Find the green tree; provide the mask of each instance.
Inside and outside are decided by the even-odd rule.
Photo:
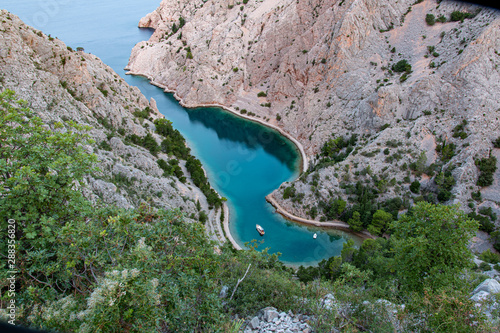
[[[395,263],[397,274],[403,287],[410,291],[421,292],[425,287],[436,290],[449,285],[460,286],[460,273],[471,264],[472,254],[468,247],[469,242],[479,227],[477,222],[469,218],[461,211],[457,205],[453,206],[434,205],[426,202],[420,202],[411,209],[411,211],[392,223],[394,241]]]
[[[427,24],[431,26],[435,24],[435,16],[432,14],[427,14],[425,19]]]
[[[489,156],[488,158],[484,158],[476,161],[475,162],[478,167],[480,172],[477,183],[478,186],[488,186],[492,185],[494,180],[493,176],[497,169],[497,158],[494,156]]]
[[[349,224],[350,229],[354,231],[355,232],[360,232],[363,228],[363,224],[361,220],[360,219],[360,214],[358,211],[354,211],[356,212],[353,212],[352,218],[349,219],[347,223]]]
[[[411,183],[410,187],[410,191],[416,194],[418,194],[420,191],[420,185],[421,185],[419,181],[417,180],[415,180],[415,181]]]
[[[90,128],[78,125],[74,122],[58,123],[53,124],[53,130],[47,129],[42,120],[26,107],[26,103],[21,100],[17,101],[13,91],[7,90],[0,94],[0,218],[3,224],[7,217],[19,221],[18,238],[37,239],[40,243],[54,238],[54,228],[76,215],[80,215],[83,199],[81,193],[74,191],[74,187],[79,187],[84,175],[95,170],[93,164],[97,161],[96,156],[87,153],[83,146],[92,142],[86,133]]]
[[[367,228],[369,232],[375,235],[381,235],[387,228],[389,224],[392,220],[392,214],[388,213],[383,210],[377,210],[373,215],[371,224]]]
[[[404,59],[399,61],[395,64],[393,64],[392,69],[393,71],[398,72],[402,72],[411,73],[412,69],[412,67],[408,62],[406,59]]]

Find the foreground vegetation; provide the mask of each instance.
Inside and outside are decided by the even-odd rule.
[[[390,224],[393,236],[389,239],[368,240],[357,250],[350,241],[346,243],[341,255],[323,262],[317,267],[299,269],[296,280],[293,270],[280,263],[277,256],[257,249],[257,243],[252,244],[250,251],[235,251],[229,246],[218,247],[206,239],[202,224],[184,222],[182,212],[154,210],[145,205],[133,210],[126,210],[89,203],[78,190],[86,173],[92,172],[96,158],[85,150],[83,145],[91,143],[85,133],[88,129],[71,122],[53,124],[50,130],[9,91],[0,94],[0,221],[2,230],[7,230],[8,218],[16,221],[16,298],[18,323],[38,328],[68,332],[235,332],[242,323],[233,320],[234,315],[253,316],[260,309],[267,306],[313,315],[312,324],[318,332],[329,332],[335,329],[352,332],[363,331],[383,332],[404,331],[445,332],[496,331],[469,298],[469,292],[484,278],[469,270],[471,254],[466,246],[477,228],[477,223],[460,212],[457,207],[420,203],[398,220]],[[7,242],[0,242],[3,268],[0,272],[1,308],[5,309],[10,299],[7,292]],[[322,300],[327,294],[332,301],[327,307]],[[7,321],[6,312],[1,311],[1,319]]]

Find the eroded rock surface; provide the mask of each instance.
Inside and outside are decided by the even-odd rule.
[[[158,159],[170,160],[174,158],[161,153],[156,156],[143,147],[128,142],[125,138],[131,135],[142,137],[149,133],[159,144],[162,139],[154,130],[153,120],[164,117],[159,113],[154,100],[148,101],[137,87],[129,86],[122,78],[95,56],[79,50],[75,51],[68,47],[64,43],[26,25],[16,16],[2,9],[0,16],[2,33],[0,35],[0,89],[11,89],[21,98],[27,101],[30,108],[36,112],[49,127],[58,122],[74,121],[80,124],[92,127],[89,134],[96,144],[86,148],[98,156],[100,172],[87,178],[84,190],[87,197],[96,202],[101,201],[106,204],[113,204],[124,208],[137,207],[144,201],[157,208],[180,208],[189,217],[197,220],[199,211],[195,202],[200,201],[201,209],[206,211],[212,225],[212,236],[223,240],[223,235],[218,218],[219,213],[209,211],[205,196],[189,179],[189,175],[183,166],[185,162],[180,160],[180,165],[188,179],[185,184],[173,176],[163,177],[164,172],[157,164]],[[136,117],[133,112],[144,112],[149,111],[147,117]]]
[[[485,203],[498,207],[498,171],[493,187],[481,188],[475,184],[480,174],[474,160],[500,154],[491,142],[500,136],[498,92],[500,88],[500,16],[498,11],[457,2],[428,0],[418,3],[414,1],[338,0],[333,1],[307,0],[251,0],[244,4],[228,0],[189,1],[163,0],[158,9],[141,20],[140,26],[154,28],[155,32],[149,41],[140,43],[133,49],[128,67],[132,73],[145,75],[153,82],[171,91],[186,105],[218,104],[278,126],[301,142],[310,160],[311,173],[294,182],[297,193],[304,194],[300,200],[283,199],[284,186],[272,194],[279,203],[294,215],[311,218],[314,206],[319,212],[314,219],[324,218],[318,203],[339,197],[347,201],[349,195],[345,187],[360,181],[378,189],[378,201],[398,197],[410,202],[421,199],[409,190],[410,183],[419,180],[423,192],[438,194],[435,178],[442,170],[450,170],[456,182],[446,203],[459,203],[468,212]],[[319,165],[318,155],[325,141],[341,135],[348,139],[353,134],[359,136],[354,151],[342,162]],[[423,169],[434,164],[437,170],[414,173],[408,166],[418,161]],[[450,159],[444,158],[439,148],[452,143],[456,148]],[[408,73],[397,72],[394,65],[405,59],[411,68]],[[471,17],[456,21],[449,21],[453,11],[468,13]],[[480,190],[484,196],[470,207],[471,194]],[[432,26],[426,23],[427,14],[432,14],[437,21]]]

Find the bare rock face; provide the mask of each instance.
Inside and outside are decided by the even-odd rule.
[[[285,185],[273,194],[281,205],[295,215],[306,217],[311,208],[334,197],[349,198],[345,186],[360,181],[378,188],[379,200],[398,196],[412,202],[418,195],[409,192],[409,184],[418,179],[424,191],[437,192],[435,178],[443,169],[451,172],[456,182],[448,202],[459,202],[466,211],[473,192],[483,191],[483,200],[497,201],[495,191],[476,186],[479,172],[474,160],[488,157],[493,148],[492,141],[500,136],[499,108],[500,74],[500,16],[498,11],[455,2],[427,0],[417,3],[413,0],[388,1],[366,0],[279,0],[249,1],[244,5],[225,0],[163,0],[158,9],[141,20],[140,25],[156,30],[149,42],[141,42],[133,49],[128,66],[131,73],[145,75],[153,82],[171,91],[186,105],[219,104],[236,111],[244,109],[270,124],[278,126],[301,142],[311,162],[310,169],[319,175],[305,175],[293,184],[302,195],[301,200],[282,199]],[[359,136],[355,149],[344,161],[318,166],[320,150],[326,140],[341,136],[348,138],[353,134]],[[423,166],[439,166],[440,170],[415,173],[407,167],[423,154]],[[456,147],[450,159],[444,158],[438,148],[451,143]],[[453,11],[465,12],[470,17],[455,21],[449,20]],[[394,66],[403,59],[412,67],[404,69]],[[429,13],[437,20],[431,25],[425,22]]]
[[[137,87],[131,87],[117,74],[93,55],[70,49],[62,41],[50,37],[26,25],[16,16],[2,9],[0,16],[2,33],[0,35],[0,89],[10,89],[15,91],[19,97],[27,101],[32,109],[50,126],[56,122],[74,121],[80,124],[92,127],[90,135],[97,145],[87,147],[88,151],[97,155],[100,172],[87,178],[83,188],[84,194],[92,200],[127,208],[136,207],[145,202],[159,208],[180,208],[189,216],[197,219],[198,211],[196,201],[200,202],[202,209],[208,212],[208,206],[205,196],[189,179],[185,184],[172,176],[165,177],[157,162],[160,158],[167,161],[173,158],[161,153],[154,157],[147,149],[127,142],[126,137],[133,134],[142,137],[149,133],[159,144],[162,138],[154,132],[153,120],[164,117],[159,112],[153,99],[149,102]],[[150,111],[146,119],[135,116],[134,111]],[[210,212],[209,217],[219,225],[216,214]],[[180,160],[180,165],[188,177],[189,175],[183,166],[185,162]]]

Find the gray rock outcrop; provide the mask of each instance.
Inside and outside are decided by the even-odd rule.
[[[475,288],[470,299],[475,302],[476,307],[481,307],[483,311],[491,322],[498,324],[500,320],[497,315],[500,308],[500,298],[499,300],[500,292],[500,283],[496,280],[491,278],[482,282],[479,286]]]
[[[244,330],[245,333],[256,332],[262,333],[267,332],[277,332],[286,333],[293,332],[308,333],[312,332],[312,328],[308,323],[309,317],[305,315],[295,315],[292,313],[278,312],[276,308],[272,307],[267,307],[259,311],[258,315],[249,320],[245,329]]]

